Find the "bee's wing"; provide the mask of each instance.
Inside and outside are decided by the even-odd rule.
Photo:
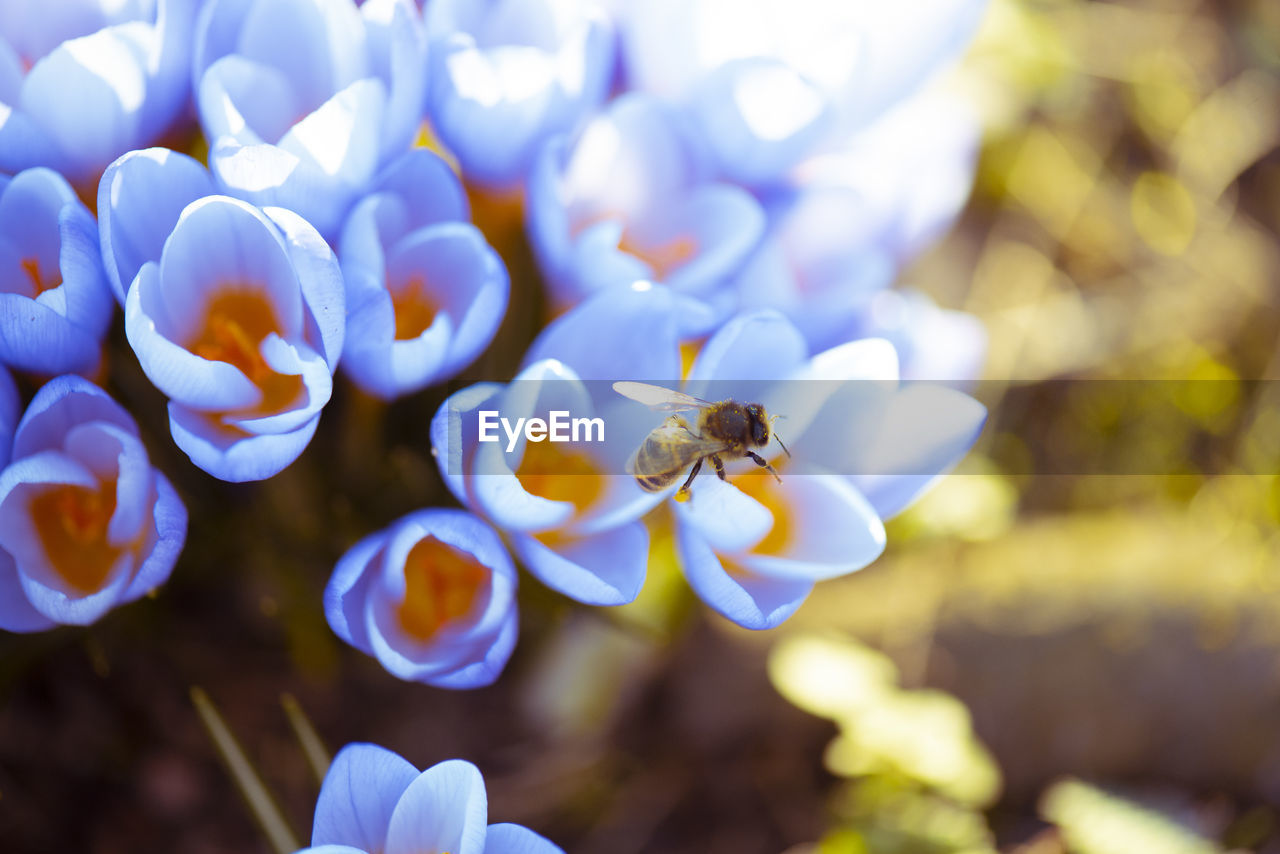
[[[636,478],[680,471],[700,458],[712,454],[724,452],[729,446],[721,441],[704,439],[692,433],[686,425],[672,418],[652,431],[626,464],[626,472]]]
[[[713,404],[682,392],[650,384],[630,381],[613,382],[613,389],[622,395],[659,411],[683,411],[691,409],[711,407]]]

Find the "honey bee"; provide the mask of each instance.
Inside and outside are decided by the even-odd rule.
[[[678,415],[669,416],[661,425],[650,432],[627,464],[627,471],[646,492],[658,492],[674,483],[686,467],[692,464],[692,468],[676,495],[676,501],[687,501],[691,483],[701,469],[704,460],[710,460],[720,480],[726,479],[722,456],[749,458],[768,471],[781,483],[781,478],[768,461],[751,449],[765,447],[772,436],[790,457],[790,452],[770,427],[777,416],[769,416],[759,403],[741,404],[733,400],[710,402],[673,390],[644,383],[625,381],[613,383],[613,388],[620,394],[656,410],[678,412],[697,409],[696,423],[692,426]]]

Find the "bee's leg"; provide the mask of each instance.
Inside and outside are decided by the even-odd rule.
[[[690,485],[700,470],[702,465],[703,460],[701,458],[696,461],[683,485],[678,490],[675,496],[675,501],[680,502],[687,501],[690,496]]]
[[[782,480],[776,471],[769,462],[755,453],[748,450],[745,455],[750,457],[756,464],[767,469],[775,478],[780,484]]]
[[[720,480],[725,481],[726,477],[724,466],[719,456],[714,454],[709,457],[715,469],[715,471]]]

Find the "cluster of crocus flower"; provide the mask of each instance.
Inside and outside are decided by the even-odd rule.
[[[227,481],[264,480],[295,462],[318,429],[339,369],[364,392],[387,401],[451,379],[473,362],[498,333],[512,286],[502,257],[470,219],[469,192],[517,199],[555,317],[531,346],[518,374],[456,391],[422,430],[461,509],[413,509],[339,558],[323,603],[333,631],[400,677],[458,689],[492,683],[516,644],[515,559],[547,586],[590,606],[629,603],[644,586],[653,525],[674,525],[678,558],[692,588],[715,610],[745,627],[768,629],[790,616],[820,580],[862,568],[885,548],[884,524],[965,453],[984,421],[983,409],[957,390],[912,387],[902,379],[971,379],[980,364],[984,336],[973,320],[892,285],[904,262],[944,228],[966,199],[977,135],[970,115],[923,84],[962,51],[983,8],[982,0],[934,0],[906,6],[755,0],[504,0],[492,3],[396,0],[90,0],[46,5],[17,0],[0,25],[0,364],[37,382],[67,372],[94,375],[116,303],[137,364],[167,399],[171,438],[203,472]],[[131,418],[101,390],[71,376],[46,383],[17,424],[20,402],[0,367],[0,446],[11,459],[0,478],[0,625],[17,631],[91,620],[163,582],[183,541],[186,514],[168,482],[150,467]],[[724,481],[704,475],[687,503],[642,488],[626,469],[627,452],[657,423],[633,402],[599,389],[622,379],[658,383],[701,397],[753,399],[785,417],[792,455],[762,449],[780,481],[732,461]],[[427,839],[420,799],[471,772],[439,766],[382,793],[377,823],[353,817],[363,836],[316,832],[323,850],[542,850],[530,834],[457,817],[458,835]],[[485,411],[542,422],[558,411],[623,425],[621,441],[481,443],[479,417]]]

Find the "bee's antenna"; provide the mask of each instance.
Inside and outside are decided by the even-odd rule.
[[[792,456],[787,448],[778,435],[776,431],[772,434],[789,458]]]

